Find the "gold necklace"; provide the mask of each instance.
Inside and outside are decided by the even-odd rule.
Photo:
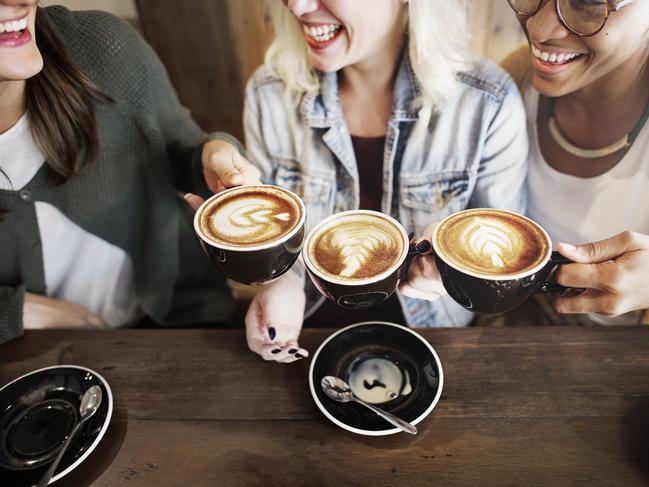
[[[566,139],[561,132],[554,118],[554,106],[556,98],[548,98],[548,113],[549,111],[548,128],[549,132],[555,142],[566,152],[574,156],[587,159],[592,159],[605,157],[627,148],[631,145],[644,125],[649,115],[649,102],[646,106],[638,122],[631,132],[627,133],[620,139],[605,147],[596,149],[587,149],[576,146]]]

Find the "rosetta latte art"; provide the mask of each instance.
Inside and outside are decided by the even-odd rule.
[[[473,253],[473,257],[478,261],[486,260],[495,268],[504,268],[508,263],[506,258],[514,253],[515,244],[512,240],[512,234],[505,229],[499,226],[497,221],[484,222],[476,218],[464,231],[463,240],[468,243],[468,248]]]
[[[329,244],[321,242],[339,254],[339,263],[343,266],[337,275],[347,278],[357,277],[371,266],[376,272],[377,262],[372,261],[380,254],[399,255],[399,243],[388,231],[380,227],[370,227],[358,225],[342,225],[331,230],[325,237]],[[392,262],[388,262],[383,267],[387,268]]]

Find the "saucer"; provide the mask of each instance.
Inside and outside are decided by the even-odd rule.
[[[79,407],[83,393],[93,385],[98,385],[102,388],[103,398],[98,410],[81,428],[66,451],[51,482],[58,480],[76,468],[95,448],[107,430],[113,410],[113,400],[111,390],[104,378],[91,369],[70,365],[62,365],[40,369],[27,374],[0,388],[0,484],[4,487],[21,487],[35,485],[58,453],[58,449],[80,419]]]
[[[313,356],[309,371],[309,386],[316,405],[329,420],[346,430],[359,434],[371,436],[381,436],[397,433],[401,431],[362,405],[354,403],[340,403],[328,398],[321,388],[320,382],[323,377],[330,375],[339,377],[350,383],[350,377],[358,388],[363,383],[368,391],[356,389],[355,393],[366,392],[365,396],[376,399],[373,389],[377,384],[386,387],[375,378],[371,384],[356,378],[361,363],[383,363],[394,364],[382,370],[387,378],[393,369],[400,371],[400,385],[386,395],[382,402],[373,404],[415,425],[429,415],[439,401],[443,386],[443,369],[437,353],[425,339],[411,329],[393,323],[373,321],[351,325],[333,334],[323,342]]]

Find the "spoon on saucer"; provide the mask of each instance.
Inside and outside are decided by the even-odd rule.
[[[395,426],[408,433],[413,434],[417,433],[416,427],[377,407],[358,398],[351,389],[348,383],[341,379],[333,376],[325,376],[321,381],[321,386],[326,395],[335,401],[344,403],[352,401],[361,404],[374,412]]]
[[[94,385],[87,390],[83,395],[79,409],[80,413],[80,420],[73,429],[61,447],[58,454],[50,466],[38,482],[37,487],[43,487],[47,486],[51,478],[58,467],[59,463],[72,440],[81,427],[98,409],[102,400],[102,390],[98,385]]]

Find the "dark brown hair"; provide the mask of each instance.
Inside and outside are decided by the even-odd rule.
[[[72,62],[63,45],[39,8],[36,13],[35,23],[36,41],[44,62],[43,69],[35,76],[26,81],[26,106],[32,133],[48,164],[60,177],[60,182],[64,182],[71,176],[80,174],[97,157],[100,144],[95,113],[94,102],[112,103],[111,98],[106,95]]]

